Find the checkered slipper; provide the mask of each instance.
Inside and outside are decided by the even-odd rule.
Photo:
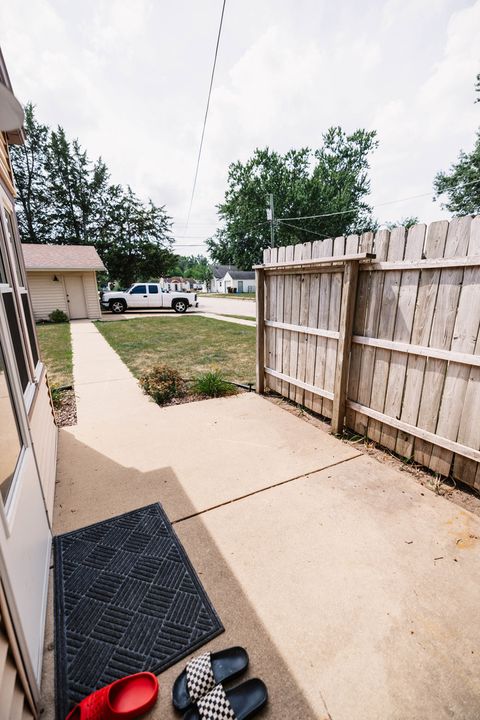
[[[246,650],[240,647],[233,647],[214,653],[207,652],[194,658],[188,662],[186,668],[177,678],[173,686],[172,699],[174,707],[178,710],[183,711],[210,691],[218,684],[236,678],[248,668],[249,660]]]
[[[196,705],[190,708],[183,716],[183,720],[246,720],[254,715],[267,703],[268,693],[265,685],[260,679],[251,679],[225,692],[223,685],[218,685],[198,701]]]

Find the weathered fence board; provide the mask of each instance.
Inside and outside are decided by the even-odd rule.
[[[401,276],[399,271],[387,272],[384,279],[378,328],[378,337],[390,340],[393,339]],[[391,351],[381,348],[376,348],[375,355],[372,391],[369,405],[373,409],[383,413],[387,389]],[[390,234],[387,255],[388,261],[402,260],[405,246],[405,229],[401,227],[393,230]],[[370,438],[376,442],[380,442],[382,431],[382,424],[375,419],[369,419],[367,433]]]
[[[310,276],[310,286],[308,310],[308,316],[306,322],[307,326],[318,333],[318,321],[320,282],[319,273]],[[306,338],[307,347],[306,352],[305,382],[310,385],[314,386],[318,335],[312,335]],[[312,259],[319,258],[322,245],[321,241],[313,241],[312,246],[311,255]],[[304,397],[304,406],[312,409],[315,395],[306,389]]]
[[[419,272],[414,270],[401,273],[398,301],[393,336],[393,340],[399,342],[410,342],[413,324],[419,276]],[[408,357],[404,353],[392,351],[390,357],[390,364],[384,410],[385,414],[392,417],[400,417]],[[425,233],[425,226],[419,225],[412,227],[405,238],[404,259],[421,259]],[[391,450],[395,450],[398,432],[390,425],[384,423],[379,443]]]
[[[264,251],[264,267],[258,269],[265,285],[264,360],[264,381],[267,387],[329,418],[336,407],[336,427],[340,426],[345,408],[346,426],[405,457],[414,459],[444,476],[449,474],[471,485],[480,487],[480,217],[468,217],[433,223],[427,229],[421,225],[359,236],[340,237]],[[358,275],[356,296],[346,324],[345,287],[349,288],[350,263],[354,264]]]
[[[328,330],[328,322],[330,302],[330,296],[332,276],[330,273],[321,273],[319,276],[319,303],[317,328]],[[326,360],[327,338],[320,338],[317,340],[315,361],[314,380],[314,386],[325,388],[325,374]],[[332,255],[333,251],[333,238],[323,240],[319,257],[327,257]],[[313,396],[312,409],[316,412],[322,415],[326,415],[326,411],[323,406],[323,399],[318,396]],[[334,331],[339,331],[336,327]]]
[[[356,336],[376,336],[378,329],[384,274],[378,273],[372,274],[368,268],[363,268],[360,274],[357,292],[357,304],[353,331]],[[351,361],[348,397],[364,405],[368,405],[370,401],[373,378],[375,351],[375,347],[362,347],[354,344],[351,353]],[[347,419],[349,427],[361,435],[365,435],[367,431],[368,419],[366,415],[352,411],[347,406]],[[388,230],[380,230],[375,239],[375,251],[377,260],[386,259],[390,234]],[[373,247],[373,235],[369,232],[361,241],[368,247]]]

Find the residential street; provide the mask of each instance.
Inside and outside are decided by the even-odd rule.
[[[199,304],[198,311],[216,314],[237,315],[255,317],[256,311],[256,304],[254,300],[250,300],[232,299],[219,295],[219,298],[203,297],[200,293],[199,297]]]

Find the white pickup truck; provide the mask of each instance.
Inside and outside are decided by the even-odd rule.
[[[159,284],[151,283],[134,283],[128,290],[122,291],[100,292],[100,303],[103,309],[109,310],[113,313],[119,314],[124,312],[128,309],[148,309],[169,308],[178,313],[185,313],[189,307],[193,306],[198,307],[197,295],[193,293],[179,292],[168,292],[163,290]]]

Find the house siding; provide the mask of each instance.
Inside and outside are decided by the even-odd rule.
[[[47,510],[50,520],[53,521],[53,511],[55,487],[57,444],[57,428],[54,421],[48,388],[45,376],[38,386],[37,395],[29,420],[36,459]]]
[[[243,283],[243,288],[241,292],[255,292],[255,279],[244,279],[240,280],[232,278],[232,276],[227,272],[223,279],[223,287],[221,291],[227,293],[229,288],[231,288],[238,292],[239,282]]]
[[[0,259],[7,272],[9,288],[7,292],[13,298],[17,313],[13,322],[8,320],[4,307],[0,308],[0,344],[8,376],[8,393],[24,446],[17,459],[16,476],[11,508],[4,519],[9,521],[0,535],[0,719],[30,720],[39,716],[40,684],[51,540],[51,533],[47,519],[43,488],[48,487],[50,518],[52,514],[55,481],[57,430],[53,417],[46,377],[41,362],[30,366],[31,350],[36,344],[25,316],[24,308],[23,281],[18,277],[17,268],[24,273],[24,264],[15,216],[14,200],[15,192],[12,168],[9,157],[8,141],[21,142],[23,132],[19,129],[8,134],[0,132],[0,213],[4,210],[12,216],[12,224],[8,230],[2,218]],[[19,369],[19,360],[15,352],[12,333],[16,325],[25,339],[24,347],[28,370],[27,394],[22,393]],[[0,81],[10,89],[8,76],[0,48]]]
[[[96,273],[94,271],[87,273],[83,273],[83,280],[86,304],[88,316],[89,319],[99,319],[101,316],[101,312],[97,287],[96,277]]]
[[[64,278],[67,273],[51,271],[27,271],[27,276],[35,320],[46,320],[51,312],[59,308],[68,315],[69,311],[66,296]],[[87,317],[91,319],[97,319],[101,317],[101,312],[99,303],[96,279],[96,275],[94,271],[74,273],[82,276]],[[52,280],[55,275],[59,281]]]
[[[27,278],[35,320],[46,320],[51,312],[58,309],[68,314],[68,310],[63,279],[59,273],[49,272],[27,272]],[[55,275],[58,277],[58,281],[52,280]]]
[[[9,157],[8,148],[5,135],[0,132],[0,177],[11,194],[15,196],[15,191],[13,183],[13,177],[11,165]]]

